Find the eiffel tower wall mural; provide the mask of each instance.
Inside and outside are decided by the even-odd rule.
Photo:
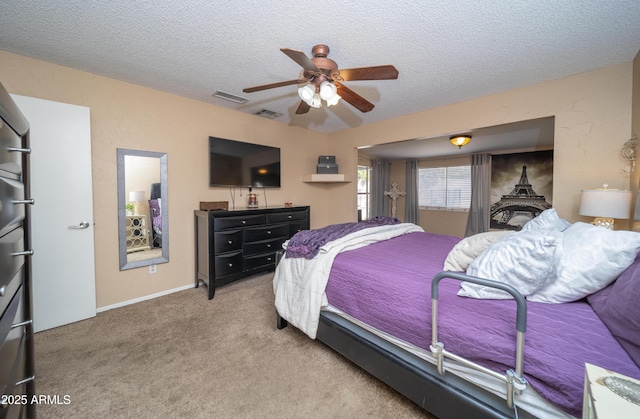
[[[492,155],[490,229],[497,229],[520,230],[524,224],[552,206],[553,170],[553,150],[499,155]]]

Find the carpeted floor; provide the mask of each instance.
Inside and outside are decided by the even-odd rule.
[[[215,298],[209,302],[203,286],[101,313],[91,319],[35,334],[36,392],[40,395],[59,395],[61,403],[37,406],[38,418],[366,418],[429,418],[427,414],[402,396],[361,370],[321,343],[310,339],[292,326],[278,332],[275,326],[275,312],[270,274],[245,279],[217,289]],[[65,395],[70,402],[64,405]]]

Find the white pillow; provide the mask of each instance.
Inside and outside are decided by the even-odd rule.
[[[445,271],[459,271],[464,272],[477,256],[481,254],[484,250],[497,241],[502,239],[507,236],[514,233],[513,231],[505,230],[499,231],[492,231],[476,234],[463,239],[455,245],[446,258],[443,269]]]
[[[554,230],[559,231],[563,231],[568,228],[572,224],[570,222],[560,218],[557,213],[555,209],[552,208],[545,210],[536,217],[525,224],[520,231],[528,231],[536,229]]]
[[[629,231],[615,231],[585,223],[577,222],[564,231],[564,253],[558,269],[558,279],[528,298],[531,301],[551,303],[562,303],[575,301],[603,288],[616,279],[635,259],[640,249],[640,233]]]
[[[474,276],[508,284],[514,287],[524,296],[530,295],[545,287],[548,283],[556,278],[556,269],[562,254],[563,241],[562,233],[554,230],[533,230],[526,232],[519,232],[509,236],[493,244],[472,262],[467,270],[468,275]],[[457,295],[481,299],[509,299],[514,297],[504,291],[468,282],[463,282]]]

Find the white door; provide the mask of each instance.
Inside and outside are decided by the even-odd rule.
[[[36,332],[96,316],[92,184],[90,120],[89,108],[27,97],[11,95],[30,124],[31,194],[35,201],[32,207],[31,233],[34,252],[32,259],[32,269],[33,319]]]

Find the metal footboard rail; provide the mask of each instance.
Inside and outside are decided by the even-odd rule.
[[[527,314],[526,300],[515,288],[507,284],[497,282],[460,273],[444,271],[435,275],[432,281],[431,291],[432,299],[432,343],[430,349],[437,362],[438,374],[444,375],[444,358],[446,357],[506,382],[507,386],[507,404],[511,409],[514,405],[514,392],[520,392],[526,388],[526,381],[523,375],[524,353],[524,338],[526,330]],[[438,342],[438,334],[437,330],[438,312],[439,282],[446,277],[460,281],[470,282],[502,290],[512,295],[517,303],[516,320],[517,339],[516,344],[516,360],[515,371],[511,370],[507,371],[505,375],[496,372],[445,350],[443,342]]]

